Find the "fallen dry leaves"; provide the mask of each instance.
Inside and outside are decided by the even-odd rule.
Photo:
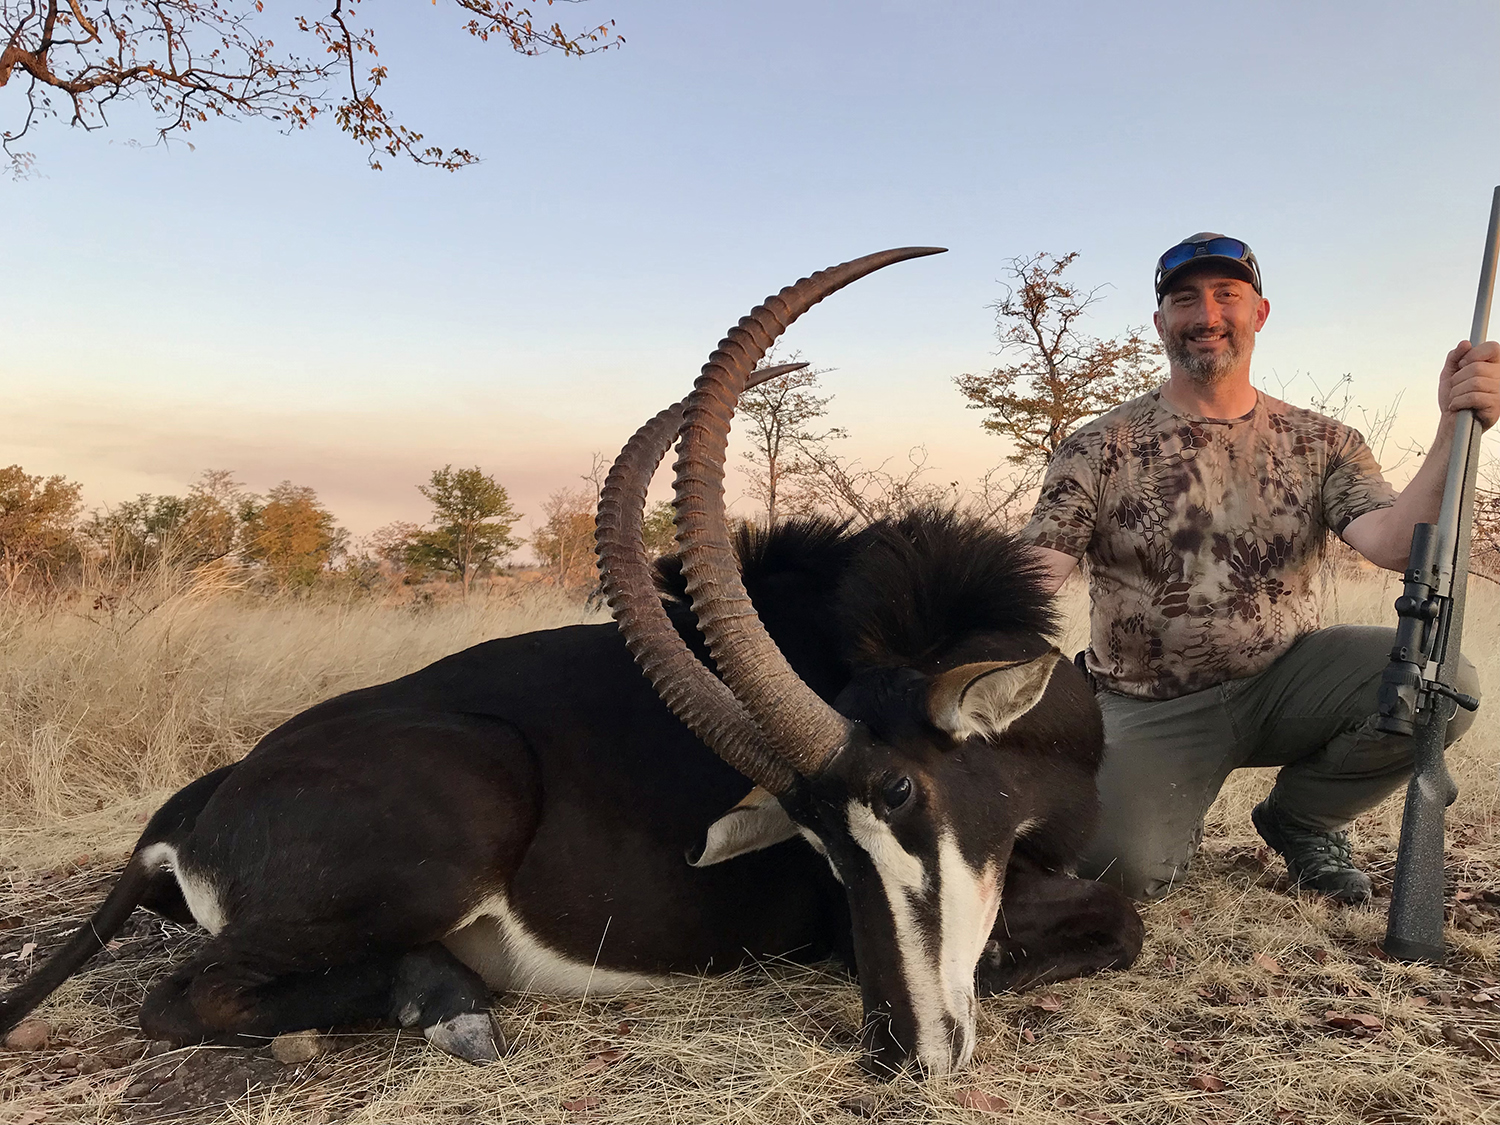
[[[1056,993],[1048,992],[1036,997],[1031,1000],[1031,1006],[1045,1012],[1053,1013],[1063,1010],[1063,1001]]]
[[[988,1113],[1007,1113],[1011,1107],[1009,1101],[999,1095],[975,1088],[966,1088],[955,1094],[955,1102],[961,1107]]]
[[[1335,1010],[1327,1010],[1324,1015],[1324,1022],[1334,1028],[1372,1034],[1377,1034],[1385,1029],[1384,1021],[1375,1015],[1360,1013],[1342,1013]]]
[[[1277,960],[1264,952],[1257,952],[1252,959],[1255,965],[1270,975],[1275,976],[1283,975],[1284,970]]]
[[[1164,1041],[1163,1046],[1171,1053],[1192,1062],[1205,1062],[1209,1057],[1207,1053],[1197,1048],[1174,1040],[1169,1039]]]
[[[629,1053],[624,1049],[619,1047],[611,1047],[592,1054],[579,1071],[580,1076],[587,1076],[599,1073],[617,1064],[625,1059]]]

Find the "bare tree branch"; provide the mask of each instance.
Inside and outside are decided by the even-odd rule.
[[[742,454],[746,464],[741,467],[749,481],[747,492],[766,507],[767,526],[775,526],[796,489],[797,481],[810,473],[808,462],[796,454],[805,446],[823,446],[830,440],[846,436],[838,427],[815,433],[807,426],[825,415],[832,396],[820,397],[814,393],[819,387],[819,377],[830,370],[805,368],[770,380],[743,393],[737,408],[750,448]],[[759,365],[767,368],[785,361],[768,354]],[[793,504],[792,511],[806,508]]]

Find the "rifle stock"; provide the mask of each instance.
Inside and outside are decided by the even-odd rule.
[[[1414,770],[1407,792],[1384,950],[1397,960],[1441,962],[1444,957],[1444,812],[1457,796],[1457,788],[1446,765],[1445,748],[1447,727],[1459,704],[1473,711],[1478,701],[1454,691],[1461,649],[1471,540],[1473,501],[1482,432],[1471,410],[1458,414],[1441,509],[1437,524],[1418,524],[1414,530],[1402,596],[1394,603],[1398,614],[1397,638],[1380,689],[1380,730],[1414,737]],[[1475,347],[1487,338],[1500,236],[1500,189],[1494,192],[1470,341]]]

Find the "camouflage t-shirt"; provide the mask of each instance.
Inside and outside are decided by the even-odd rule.
[[[1105,689],[1143,698],[1170,699],[1262,670],[1319,623],[1315,581],[1328,529],[1338,534],[1357,516],[1391,505],[1395,495],[1360,433],[1340,422],[1261,394],[1249,415],[1221,421],[1179,413],[1156,390],[1118,407],[1068,436],[1050,462],[1034,512],[1023,536],[1028,543],[1088,559],[1091,589],[1090,669]]]

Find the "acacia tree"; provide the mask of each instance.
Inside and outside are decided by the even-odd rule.
[[[1080,321],[1100,298],[1100,287],[1084,290],[1063,276],[1079,255],[1076,251],[1055,257],[1045,252],[1009,260],[1006,271],[1016,284],[1007,287],[1004,297],[994,304],[999,353],[1015,361],[984,374],[962,374],[954,379],[970,408],[988,412],[981,425],[986,431],[1009,439],[1014,449],[1007,459],[1017,470],[1009,489],[1012,498],[1034,487],[1058,446],[1079,424],[1151,389],[1161,380],[1160,343],[1146,337],[1144,325],[1108,339],[1085,334]]]
[[[58,573],[76,554],[74,522],[82,506],[80,498],[81,485],[58,475],[48,477],[28,475],[19,464],[0,468],[0,577],[7,593],[14,592],[27,581],[35,580],[51,585]]]
[[[799,509],[809,506],[793,496],[796,481],[811,471],[807,458],[798,456],[800,450],[825,447],[829,441],[844,436],[844,431],[836,427],[814,433],[809,425],[825,415],[832,396],[821,397],[816,394],[819,377],[830,369],[804,368],[770,380],[743,393],[736,408],[736,416],[744,421],[744,432],[750,446],[742,455],[747,465],[741,468],[749,480],[748,493],[764,505],[768,527],[775,526],[789,500]],[[768,355],[759,366],[774,366],[782,361]]]
[[[423,134],[397,122],[375,98],[389,71],[378,59],[374,29],[364,27],[358,0],[334,0],[324,15],[292,10],[287,30],[305,36],[306,54],[277,45],[262,0],[0,0],[0,88],[17,78],[25,83],[24,111],[0,135],[15,174],[24,174],[34,158],[14,147],[41,117],[67,115],[71,124],[92,130],[108,126],[108,111],[115,102],[142,101],[156,114],[158,138],[164,139],[216,118],[269,118],[286,130],[308,128],[318,117],[330,113],[340,128],[366,149],[370,167],[380,169],[382,156],[405,156],[418,163],[453,170],[478,160],[469,150],[426,144]],[[458,9],[462,31],[482,41],[498,41],[527,56],[553,50],[577,57],[623,43],[610,21],[576,32],[565,31],[559,22],[538,23],[531,8],[506,0],[446,0]]]
[[[243,501],[241,519],[243,524],[241,552],[247,561],[260,564],[280,588],[311,587],[347,541],[348,532],[336,526],[332,513],[321,505],[314,489],[284,481],[270,490],[264,501],[250,496]]]
[[[522,542],[511,535],[511,528],[522,516],[512,508],[506,489],[477,467],[455,470],[449,465],[432,473],[428,484],[417,488],[432,504],[431,529],[419,534],[406,552],[411,565],[456,573],[460,580],[464,597],[468,596],[473,576],[481,569],[502,560]]]
[[[379,567],[385,567],[407,581],[414,581],[421,578],[424,568],[413,561],[413,546],[419,539],[422,533],[421,526],[413,522],[397,520],[377,528],[361,541],[361,547],[368,557]]]

